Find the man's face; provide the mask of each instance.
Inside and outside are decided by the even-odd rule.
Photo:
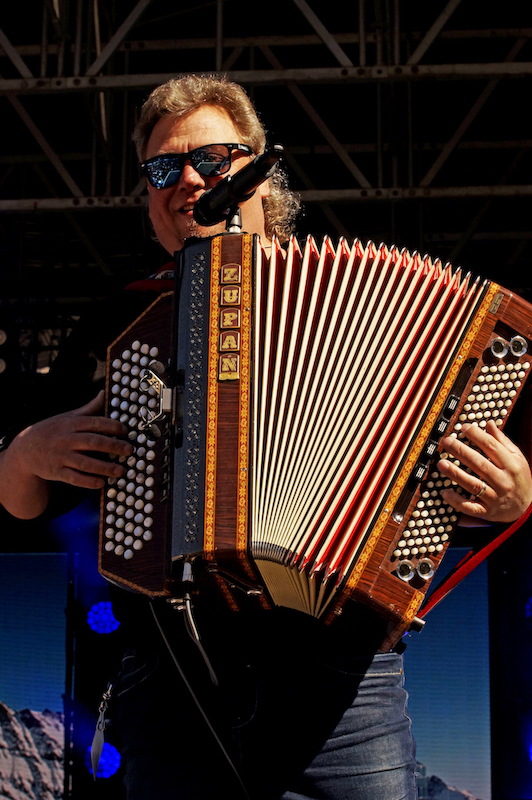
[[[223,176],[205,177],[198,173],[190,162],[186,163],[177,183],[168,188],[157,189],[148,184],[150,217],[159,242],[171,255],[183,246],[185,238],[192,236],[208,236],[225,231],[225,222],[209,227],[198,226],[193,217],[193,207],[203,193],[229,174],[236,172],[250,162],[251,158],[244,153],[234,151],[230,171]],[[148,141],[146,159],[166,153],[186,153],[204,145],[226,143],[243,143],[241,137],[227,113],[221,107],[205,106],[178,120],[170,116],[162,117],[155,126]],[[250,233],[257,233],[265,240],[264,217],[262,200],[269,192],[267,183],[263,183],[250,199],[241,204],[243,230]]]

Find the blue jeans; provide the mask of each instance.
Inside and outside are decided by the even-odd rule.
[[[356,697],[323,747],[291,789],[282,795],[283,800],[307,800],[317,798],[340,800],[415,800],[417,793],[415,775],[415,746],[411,732],[411,725],[406,708],[407,697],[404,687],[402,657],[394,653],[376,655],[360,683]]]
[[[314,621],[292,612],[265,613],[251,620],[236,616],[204,628],[202,640],[220,680],[217,688],[209,680],[204,663],[188,637],[174,636],[173,645],[197,696],[233,765],[243,781],[252,800],[415,800],[415,749],[407,714],[401,656],[394,654],[359,653],[359,647],[342,641]],[[154,639],[150,646],[127,652],[111,706],[109,731],[121,751],[128,800],[209,800],[227,797],[236,800],[247,797],[218,743],[183,685],[175,666]]]

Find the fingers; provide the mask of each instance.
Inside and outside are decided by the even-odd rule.
[[[474,424],[464,426],[463,432],[468,441],[482,452],[471,449],[466,442],[455,437],[447,437],[444,441],[444,446],[446,450],[472,469],[481,469],[486,468],[486,457],[494,468],[504,469],[511,464],[513,457],[520,455],[520,451],[502,431],[490,420],[485,430]],[[493,474],[497,471],[492,469]]]
[[[45,480],[60,481],[87,488],[102,488],[105,478],[122,476],[124,470],[122,465],[108,458],[125,459],[133,453],[133,445],[125,438],[129,430],[119,421],[95,414],[101,407],[103,398],[101,394],[81,408],[39,422],[22,432],[15,440],[19,467],[26,474],[32,474]]]
[[[126,438],[128,429],[118,421],[101,416],[104,397],[102,393],[81,408],[40,421],[20,432],[1,455],[0,503],[14,516],[23,519],[31,519],[42,513],[50,499],[50,482],[61,482],[85,489],[102,489],[107,478],[121,477],[125,468],[113,458],[125,461],[135,449]]]
[[[72,456],[68,464],[64,464],[58,469],[56,479],[60,481],[77,487],[93,489],[100,489],[104,487],[105,483],[108,478],[118,478],[122,476],[124,472],[124,467],[120,464],[94,459],[88,457],[81,454]]]
[[[497,427],[494,423],[490,422],[484,431],[474,424],[464,427],[464,434],[469,442],[453,437],[446,437],[442,444],[447,453],[458,460],[460,466],[448,462],[443,466],[445,474],[452,475],[459,485],[473,495],[478,495],[480,488],[477,476],[494,489],[504,491],[511,490],[516,476],[520,471],[529,470],[526,460],[520,450]],[[470,468],[476,475],[469,475],[464,468]]]
[[[85,488],[103,488],[106,479],[121,477],[124,472],[124,467],[115,461],[102,459],[93,454],[101,454],[110,458],[124,459],[130,456],[134,449],[131,443],[126,439],[128,428],[119,421],[101,415],[104,405],[104,394],[102,390],[94,399],[84,406],[72,412],[65,421],[64,434],[66,438],[62,463],[59,473],[61,481]]]
[[[123,438],[128,433],[119,422],[118,425],[94,425],[88,430],[76,428],[71,430],[64,429],[62,435],[68,448],[77,451],[93,451],[111,456],[124,457],[131,455],[133,448],[130,442]]]
[[[115,437],[123,433],[121,426],[119,431],[114,430],[115,426],[98,425],[98,432],[75,431],[68,434],[60,444],[58,464],[59,464],[58,479],[64,482],[72,482],[76,485],[88,488],[100,488],[105,484],[103,479],[121,477],[125,471],[123,465],[112,459],[124,460],[132,454],[133,450],[132,444],[124,439]],[[81,473],[84,477],[83,482],[79,482]],[[97,476],[102,480],[93,480]]]
[[[81,408],[57,418],[65,422],[73,432],[93,432],[98,435],[122,437],[127,436],[128,429],[124,424],[117,420],[100,415],[96,416],[96,410],[101,407],[97,403],[98,397],[95,400]],[[93,442],[98,442],[97,435]]]
[[[99,490],[105,487],[106,482],[106,478],[91,474],[78,471],[74,469],[69,469],[63,468],[59,474],[56,480],[79,488]]]
[[[441,474],[463,490],[463,494],[451,487],[442,491],[442,497],[457,511],[472,516],[482,517],[491,521],[512,522],[526,510],[532,501],[532,480],[528,463],[520,450],[491,420],[484,431],[475,424],[462,429],[469,442],[453,437],[444,438],[442,445],[451,458],[444,458],[437,465]]]
[[[447,458],[444,458],[438,464],[438,469],[441,474],[465,490],[468,496],[472,496],[479,500],[483,498],[486,494],[490,495],[490,486],[488,482],[485,478],[480,478],[473,474],[467,472]]]
[[[444,500],[458,512],[466,515],[495,521],[494,513],[498,507],[498,496],[486,485],[486,489],[483,495],[478,497],[461,494],[455,490],[450,488],[442,490],[441,494]],[[501,519],[496,521],[505,521]],[[495,507],[491,508],[492,504]]]

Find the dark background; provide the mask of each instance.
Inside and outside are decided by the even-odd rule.
[[[145,207],[145,193],[129,138],[142,102],[154,86],[177,73],[223,71],[245,86],[255,101],[272,142],[284,143],[291,184],[301,193],[305,208],[298,225],[298,235],[358,237],[418,251],[495,281],[531,300],[530,256],[531,246],[532,140],[530,118],[532,28],[528,4],[515,0],[490,6],[471,1],[376,0],[351,4],[310,0],[310,4],[273,0],[259,7],[234,2],[90,0],[40,0],[5,5],[0,13],[0,139],[0,327],[8,335],[0,350],[6,366],[0,374],[0,412],[7,420],[23,397],[38,390],[38,381],[73,322],[92,301],[153,270],[167,259],[152,239]],[[499,800],[532,798],[531,764],[528,752],[532,715],[530,692],[531,631],[526,610],[530,593],[530,547],[526,529],[493,558],[490,567],[493,797]],[[5,549],[61,548],[28,527]]]

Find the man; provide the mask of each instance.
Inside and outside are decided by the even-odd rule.
[[[232,613],[220,608],[198,609],[198,623],[205,648],[221,681],[213,687],[200,656],[182,628],[182,620],[164,608],[149,609],[144,599],[118,591],[115,604],[128,642],[122,673],[112,693],[109,730],[121,747],[129,800],[220,797],[301,800],[320,797],[329,800],[412,800],[416,797],[414,747],[406,714],[401,657],[394,653],[375,654],[377,637],[368,625],[348,636],[286,608],[264,613]],[[190,76],[157,88],[146,102],[133,138],[148,181],[150,217],[159,242],[171,255],[182,248],[187,236],[209,236],[225,227],[202,228],[195,223],[192,209],[202,194],[225,176],[240,169],[265,148],[265,134],[244,91],[219,79]],[[0,501],[13,516],[30,519],[42,513],[50,501],[51,490],[63,484],[89,489],[100,489],[107,478],[122,474],[120,465],[99,459],[99,455],[128,456],[133,447],[123,439],[127,431],[120,423],[100,416],[102,394],[78,409],[45,419],[23,430],[0,456]],[[494,425],[483,431],[473,425],[466,434],[479,453],[462,441],[448,439],[444,446],[466,466],[472,466],[486,486],[454,464],[442,463],[439,468],[473,496],[468,500],[449,490],[447,498],[459,511],[485,520],[506,522],[516,520],[532,501],[532,479],[524,455]],[[297,205],[278,178],[265,183],[241,206],[243,230],[260,234],[266,243],[275,232],[284,241]],[[164,645],[153,615],[169,640]]]

